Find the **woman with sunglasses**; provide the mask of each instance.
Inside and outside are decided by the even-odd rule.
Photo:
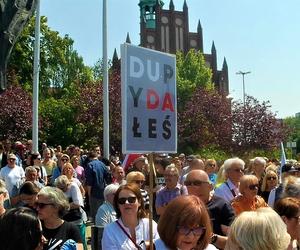
[[[150,240],[149,225],[149,220],[146,216],[144,206],[144,202],[138,186],[131,184],[127,184],[119,187],[115,195],[114,200],[114,207],[117,214],[118,220],[106,226],[104,229],[102,241],[102,249],[107,250],[120,249],[124,250],[139,249],[146,249],[146,243]],[[153,220],[153,239],[158,239],[157,225]]]
[[[59,250],[66,241],[70,239],[74,240],[77,244],[77,250],[81,250],[83,249],[81,236],[78,227],[74,224],[70,222],[67,222],[62,219],[63,215],[68,211],[70,207],[69,203],[64,194],[60,189],[52,187],[44,187],[39,191],[37,198],[36,208],[38,212],[38,216],[42,223],[43,235],[47,240],[47,244],[44,245],[44,250]]]
[[[213,245],[209,244],[212,234],[212,230],[209,215],[203,202],[197,197],[193,195],[189,195],[187,196],[180,196],[175,198],[168,204],[164,213],[160,218],[158,228],[160,239],[155,241],[155,248],[161,250],[174,250],[178,249],[183,250],[189,250],[193,249],[202,250],[211,250],[216,249]]]
[[[263,179],[261,189],[261,195],[267,203],[269,196],[269,195],[272,189],[276,188],[278,184],[278,176],[275,170],[271,169],[269,171],[268,169]]]
[[[262,207],[268,207],[267,203],[264,200],[261,196],[257,195],[259,188],[259,182],[257,177],[253,175],[245,175],[241,178],[240,183],[239,190],[241,194],[236,197],[232,200],[231,204],[235,211],[236,215],[238,215],[243,212],[246,211],[254,211]]]
[[[140,189],[141,194],[143,198],[144,203],[144,207],[147,213],[149,212],[149,197],[148,192],[144,189],[145,183],[145,178],[144,174],[138,171],[133,171],[129,173],[128,173],[126,177],[126,180],[127,184],[133,184],[137,185]]]

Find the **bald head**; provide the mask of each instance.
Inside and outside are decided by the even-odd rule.
[[[187,181],[191,180],[208,181],[209,181],[209,178],[207,174],[204,170],[197,169],[195,170],[191,170],[187,175],[186,179]]]
[[[185,185],[187,186],[188,193],[192,195],[196,195],[198,197],[205,203],[209,202],[210,197],[210,193],[213,187],[214,186],[210,183],[209,178],[206,172],[202,170],[193,170],[188,173],[185,181]]]
[[[196,158],[192,160],[190,164],[190,168],[193,170],[204,170],[205,166],[204,167],[204,162],[200,159]]]

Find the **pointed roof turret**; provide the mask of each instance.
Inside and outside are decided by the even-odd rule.
[[[131,40],[129,34],[129,32],[127,32],[126,43],[127,43],[131,44]]]
[[[188,8],[186,1],[187,0],[184,0],[183,9],[183,10],[187,10]]]
[[[120,66],[120,61],[118,57],[116,47],[114,50],[112,61],[112,69],[118,69]]]
[[[224,70],[228,70],[228,68],[227,64],[226,57],[224,57],[222,69]]]
[[[169,9],[173,11],[174,11],[175,7],[173,1],[174,0],[170,0]]]
[[[211,51],[212,53],[216,53],[216,50],[215,45],[213,40]]]
[[[199,33],[203,30],[202,29],[201,23],[199,18],[197,28],[198,33]]]
[[[116,47],[114,50],[113,57],[112,61],[115,62],[113,61],[119,60],[118,57]]]

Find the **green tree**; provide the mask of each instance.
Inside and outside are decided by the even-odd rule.
[[[296,141],[297,143],[297,153],[300,153],[300,118],[299,116],[297,117],[288,117],[284,119],[284,123],[290,130],[289,136],[288,137],[288,141]]]
[[[205,60],[203,55],[200,51],[196,52],[195,50],[190,50],[186,56],[183,55],[183,53],[179,52],[176,55],[177,84],[178,108],[180,111],[184,108],[186,103],[191,97],[195,90],[199,87],[201,87],[207,90],[211,90],[215,87],[212,82],[212,73],[210,68],[206,66]]]
[[[40,73],[40,92],[42,97],[53,95],[61,96],[64,88],[68,88],[74,81],[78,81],[82,85],[93,79],[93,73],[91,67],[85,66],[82,58],[73,48],[74,41],[67,35],[61,37],[57,31],[53,31],[47,26],[47,17],[42,17],[41,22]],[[15,71],[19,78],[19,81],[26,89],[31,91],[32,88],[33,74],[34,28],[35,18],[33,17],[23,31],[13,50],[9,65],[9,68]],[[52,92],[48,92],[51,87]],[[53,92],[54,87],[56,90]]]

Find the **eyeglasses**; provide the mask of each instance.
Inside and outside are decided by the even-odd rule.
[[[200,227],[192,228],[192,229],[187,227],[181,226],[177,226],[177,231],[181,234],[185,235],[186,236],[190,234],[190,232],[193,232],[194,236],[200,236],[205,232],[206,228],[204,227]]]
[[[252,184],[254,185],[250,185],[247,187],[251,190],[259,189],[259,185],[257,184]]]
[[[131,197],[126,197],[118,198],[118,202],[121,206],[122,205],[126,203],[127,200],[128,202],[128,203],[132,204],[136,202],[137,198],[138,197],[133,196]]]
[[[145,181],[143,180],[135,180],[133,181],[137,184],[144,184]]]
[[[203,184],[210,184],[210,182],[208,181],[204,181],[197,180],[193,181],[186,181],[183,183],[187,186],[201,186]]]
[[[276,177],[267,177],[267,180],[276,180],[278,178]]]
[[[52,203],[37,203],[39,202],[35,203],[36,207],[40,209],[42,209],[46,206],[49,205],[54,206],[54,204]]]
[[[62,158],[61,161],[67,162],[69,160],[66,158]]]

